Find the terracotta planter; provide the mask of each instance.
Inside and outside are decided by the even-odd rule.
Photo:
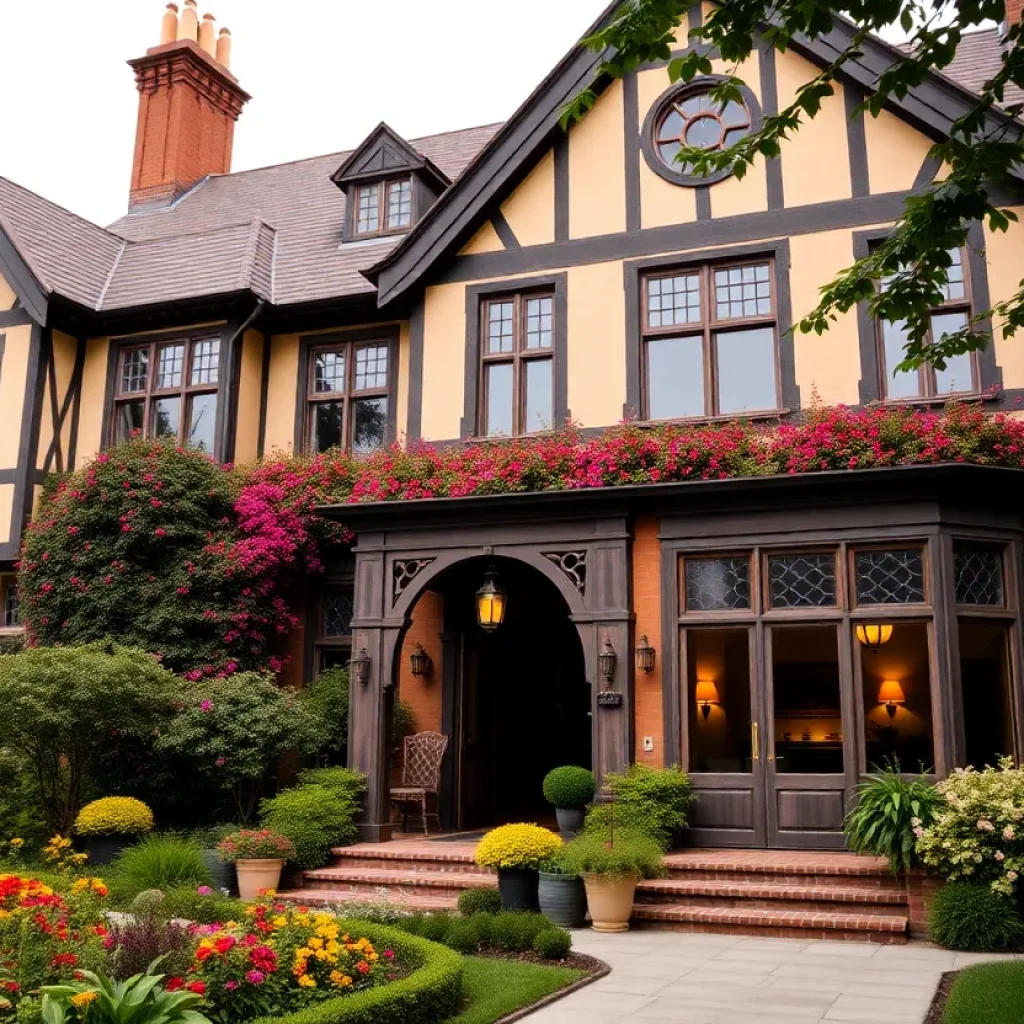
[[[256,899],[260,890],[276,890],[279,885],[282,870],[286,861],[282,859],[240,859],[235,862],[237,872],[239,896],[244,902]]]
[[[621,876],[587,875],[584,879],[589,910],[594,931],[612,933],[628,931],[637,882],[636,876]]]

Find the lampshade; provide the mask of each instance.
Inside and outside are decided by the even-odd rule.
[[[868,623],[856,625],[856,635],[859,642],[866,647],[872,650],[876,650],[891,639],[894,628],[892,624]]]
[[[507,594],[497,581],[497,572],[493,568],[486,571],[484,583],[476,593],[477,618],[480,627],[489,632],[496,630],[503,622],[505,615],[507,603]]]
[[[710,681],[698,681],[697,683],[695,696],[698,703],[719,703],[719,698],[717,688],[714,682]]]
[[[884,704],[900,704],[905,703],[905,695],[901,685],[898,681],[892,680],[886,680],[882,682],[878,695],[878,702]]]

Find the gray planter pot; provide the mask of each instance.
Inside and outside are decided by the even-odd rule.
[[[515,868],[500,868],[498,872],[498,884],[504,910],[510,910],[538,912],[538,872],[534,870]]]
[[[230,895],[238,895],[237,878],[237,872],[234,863],[221,863],[216,849],[203,849],[203,857],[211,877],[211,887],[216,890],[227,890]]]
[[[541,913],[559,927],[573,929],[585,927],[587,904],[585,886],[582,878],[539,872],[538,896]]]
[[[567,808],[555,807],[556,817],[561,838],[566,841],[573,840],[582,828],[585,816],[585,808]]]
[[[104,866],[109,864],[125,849],[134,842],[134,837],[107,836],[91,836],[86,839],[86,850],[89,858],[88,863],[95,866]]]

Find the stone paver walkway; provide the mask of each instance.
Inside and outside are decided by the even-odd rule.
[[[813,941],[635,930],[621,935],[601,935],[585,929],[574,933],[574,949],[602,959],[613,967],[611,975],[525,1018],[532,1024],[674,1024],[824,1024],[828,1022],[871,1022],[875,1024],[922,1024],[942,973],[975,963],[1014,957],[953,953],[923,944],[893,945],[817,940]]]

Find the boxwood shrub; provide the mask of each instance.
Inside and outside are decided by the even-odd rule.
[[[931,904],[929,925],[933,940],[947,949],[978,952],[1017,950],[1024,948],[1024,922],[1013,900],[996,892],[983,883],[951,882],[935,893]]]
[[[394,950],[400,962],[414,966],[412,972],[402,979],[379,987],[329,1000],[283,1016],[259,1019],[253,1024],[436,1024],[459,1013],[462,996],[462,961],[460,955],[445,947],[396,930],[362,922],[346,922],[346,927],[360,935],[365,935],[379,948],[387,947]]]
[[[467,889],[458,896],[458,909],[463,916],[468,917],[483,913],[494,914],[500,912],[502,906],[500,892],[496,889],[481,888],[477,889]]]

